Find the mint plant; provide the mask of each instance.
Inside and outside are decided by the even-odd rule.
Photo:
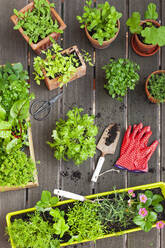
[[[111,95],[113,99],[114,98],[121,101],[123,96],[127,95],[127,90],[130,89],[130,90],[134,90],[135,86],[139,79],[139,75],[138,72],[140,69],[139,65],[127,59],[120,58],[116,60],[110,58],[110,63],[104,66],[103,69],[105,70],[107,82],[104,86],[104,88],[108,90],[109,95]]]
[[[149,21],[145,23],[147,24],[144,26],[140,24],[141,16],[139,12],[133,12],[131,17],[128,19],[126,23],[129,28],[131,33],[141,35],[144,40],[145,45],[146,44],[149,44],[163,46],[165,45],[165,26],[155,27],[153,23]],[[156,6],[154,3],[150,3],[147,8],[147,9],[145,13],[145,19],[155,20],[158,18],[158,14],[156,10]]]
[[[151,230],[153,224],[156,223],[158,215],[158,213],[162,212],[163,211],[163,207],[161,203],[164,200],[162,196],[158,194],[153,194],[152,191],[148,190],[146,190],[142,195],[141,192],[138,196],[138,198],[136,210],[137,211],[136,215],[133,219],[133,222],[137,225],[141,227],[141,229],[147,232]]]
[[[67,115],[68,119],[66,121],[61,119],[57,122],[56,123],[56,128],[53,132],[52,136],[54,140],[51,144],[51,142],[47,142],[50,146],[51,148],[55,149],[54,156],[57,160],[63,159],[65,160],[72,159],[76,165],[80,164],[84,161],[88,159],[88,157],[93,157],[96,151],[95,137],[97,134],[98,130],[96,126],[94,124],[94,116],[88,116],[88,114],[81,115],[82,110],[84,109],[75,107],[67,113]]]
[[[90,1],[86,1],[86,5],[84,7],[84,12],[82,16],[77,16],[77,20],[81,23],[81,28],[84,28],[85,26],[86,25],[89,32],[93,39],[99,40],[98,41],[100,45],[102,45],[104,40],[105,41],[109,40],[114,37],[118,30],[118,28],[117,21],[121,18],[122,14],[116,11],[115,7],[114,6],[110,6],[108,1],[107,1],[103,4],[99,4],[98,3],[97,8],[92,8],[92,0],[88,0]]]
[[[43,39],[49,35],[54,32],[57,33],[63,33],[63,31],[59,29],[59,25],[57,21],[58,20],[53,20],[51,14],[51,7],[54,7],[54,3],[49,4],[46,0],[34,0],[34,7],[31,12],[31,10],[26,11],[25,13],[19,12],[15,9],[14,8],[14,13],[18,18],[18,22],[16,26],[14,26],[15,31],[21,27],[23,28],[25,34],[30,38],[29,40],[29,44],[34,43],[36,43]]]
[[[152,74],[148,84],[148,90],[150,93],[152,97],[153,97],[160,102],[164,102],[165,100],[165,74],[161,73],[163,74]]]

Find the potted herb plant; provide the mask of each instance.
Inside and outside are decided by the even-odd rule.
[[[45,59],[41,59],[43,58],[39,57],[34,58],[34,70],[35,80],[37,84],[40,84],[40,80],[44,79],[47,86],[49,90],[52,90],[62,86],[72,81],[85,75],[86,73],[86,65],[83,59],[83,58],[87,60],[91,66],[92,65],[91,60],[89,53],[85,52],[83,57],[81,53],[80,53],[76,45],[62,51],[62,48],[56,43],[52,41],[53,43],[52,50],[48,49],[46,52],[42,51],[43,54],[45,54]]]
[[[20,63],[12,65],[8,63],[8,64],[0,67],[0,131],[0,143],[1,147],[0,152],[0,191],[4,191],[13,190],[19,189],[23,187],[33,187],[38,185],[35,162],[33,146],[32,137],[30,126],[30,122],[28,121],[29,113],[29,106],[30,100],[33,96],[29,94],[29,84],[25,81],[29,78],[27,72],[23,70],[23,66]],[[21,150],[25,146],[29,147],[30,153],[30,158]]]
[[[34,208],[19,211],[10,213],[6,215],[7,227],[7,231],[9,235],[12,248],[18,247],[23,248],[27,247],[27,243],[32,248],[36,247],[36,243],[38,248],[47,248],[51,246],[56,248],[79,243],[121,235],[142,230],[146,232],[150,231],[154,226],[161,230],[165,225],[165,213],[163,208],[165,201],[165,183],[159,182],[160,183],[155,183],[117,190],[91,195],[84,198],[88,201],[81,202],[70,200],[59,202],[57,197],[51,197],[50,191],[42,191],[41,199]]]
[[[156,6],[154,3],[150,3],[147,8],[146,12],[145,13],[145,20],[141,22],[141,16],[139,12],[133,12],[131,17],[128,19],[126,23],[129,28],[131,33],[133,34],[131,42],[133,50],[139,55],[142,56],[150,56],[154,54],[159,50],[160,46],[164,46],[165,44],[165,26],[160,26],[159,22],[156,21],[158,17],[158,14],[156,10]]]
[[[145,85],[145,89],[148,99],[153,103],[161,103],[165,102],[165,70],[158,70],[149,75],[146,81]]]
[[[84,161],[88,159],[88,157],[93,157],[96,151],[95,137],[97,134],[98,130],[96,126],[94,124],[94,116],[88,116],[88,114],[81,115],[82,110],[84,109],[76,107],[69,111],[68,111],[67,115],[68,119],[66,121],[61,119],[57,122],[56,123],[56,128],[53,132],[52,136],[54,140],[53,141],[52,143],[48,142],[49,146],[55,149],[54,155],[56,159],[61,160],[59,159],[69,160],[67,159],[72,159],[76,165],[80,164]]]
[[[85,28],[85,32],[87,36],[93,47],[101,49],[103,49],[109,46],[116,38],[119,32],[120,28],[120,23],[119,19],[121,18],[122,14],[116,11],[115,7],[114,6],[110,6],[108,1],[107,1],[103,4],[98,4],[96,9],[91,7],[92,3],[92,0],[88,0],[90,1],[86,1],[86,5],[84,7],[84,12],[82,16],[77,16],[77,20],[81,23],[81,28]]]
[[[109,95],[111,95],[113,99],[114,98],[121,101],[123,97],[127,94],[127,90],[130,89],[130,90],[134,90],[135,86],[139,79],[139,75],[138,72],[140,69],[139,65],[127,59],[120,58],[116,60],[114,59],[110,59],[110,63],[104,66],[103,69],[105,70],[107,82],[104,86],[104,88],[108,90]]]
[[[54,4],[49,2],[48,0],[35,0],[29,4],[19,11],[18,12],[15,8],[14,10],[14,14],[15,15],[11,16],[11,19],[14,24],[14,29],[16,30],[18,29],[21,34],[24,38],[30,45],[33,50],[38,54],[40,54],[42,49],[43,50],[44,50],[48,48],[51,44],[50,35],[53,39],[57,40],[59,36],[67,26],[65,24],[54,8]]]

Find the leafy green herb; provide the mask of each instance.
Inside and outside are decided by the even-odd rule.
[[[76,68],[80,65],[74,54],[65,54],[65,56],[61,54],[61,52],[62,48],[56,43],[52,40],[53,44],[52,50],[48,49],[46,52],[42,51],[43,55],[44,53],[47,59],[43,59],[39,56],[34,58],[34,70],[35,80],[37,84],[40,84],[40,80],[41,80],[45,79],[44,78],[43,68],[46,72],[46,76],[49,78],[53,79],[57,77],[58,77],[58,81],[61,82],[60,86],[61,88],[64,84],[68,83],[71,78],[71,76],[76,72]]]
[[[147,22],[145,26],[143,27],[140,23],[141,16],[139,12],[133,12],[131,17],[128,19],[126,23],[129,28],[131,33],[133,34],[135,33],[140,35],[144,38],[144,42],[145,44],[149,44],[163,46],[165,45],[165,26],[157,27],[156,28],[152,22]],[[146,19],[155,20],[158,18],[158,14],[156,10],[156,6],[154,3],[150,3],[147,8],[147,10],[145,13],[145,17]]]
[[[150,3],[150,5],[149,3],[146,11],[145,14],[145,19],[157,20],[156,19],[158,18],[158,14],[156,10],[156,5],[154,3]]]
[[[29,79],[27,71],[23,71],[23,67],[20,63],[12,65],[8,63],[4,66],[1,66],[0,69],[0,105],[5,109],[6,113],[6,117],[8,117],[10,110],[14,103],[20,99],[24,99],[28,97],[29,95],[29,85],[26,81]]]
[[[93,203],[86,202],[80,203],[82,202],[75,202],[73,208],[70,208],[67,214],[68,219],[67,222],[69,226],[69,232],[72,237],[70,241],[71,242],[75,241],[87,240],[85,239],[95,240],[104,234],[103,227],[100,220],[99,221],[98,213],[99,205],[97,202]]]
[[[34,163],[31,158],[28,158],[26,154],[23,152],[19,150],[14,150],[12,153],[1,155],[0,161],[2,161],[0,165],[0,186],[23,186],[27,184],[29,182],[34,182],[34,178],[33,174],[35,167]]]
[[[49,4],[46,0],[34,0],[34,7],[33,9],[26,12],[25,13],[19,12],[15,9],[14,10],[14,14],[18,17],[18,21],[16,26],[14,26],[15,31],[21,27],[23,28],[25,34],[30,38],[29,43],[31,44],[32,42],[36,43],[40,41],[40,39],[43,39],[49,35],[54,32],[57,33],[63,33],[63,31],[59,29],[59,25],[57,21],[58,20],[53,20],[51,14],[51,7],[55,7],[53,3]]]
[[[136,84],[139,79],[139,74],[137,73],[140,69],[139,65],[135,64],[137,63],[132,62],[128,59],[124,59],[120,58],[116,60],[110,59],[110,63],[104,66],[103,69],[105,70],[106,74],[106,78],[108,81],[104,86],[104,88],[108,90],[109,94],[110,95],[118,100],[122,100],[121,96],[122,97],[126,95],[128,89],[133,90],[134,90]]]
[[[54,231],[53,225],[44,220],[43,219],[39,214],[38,212],[34,212],[36,213],[34,214],[29,215],[29,220],[15,219],[7,231],[8,232],[16,247],[23,248],[59,248],[60,246],[60,241],[57,239],[53,239]]]
[[[52,136],[54,140],[54,142],[52,143],[48,142],[49,146],[55,149],[54,155],[56,159],[60,160],[61,159],[67,160],[68,159],[72,159],[76,165],[80,164],[84,161],[89,157],[93,157],[95,153],[96,147],[95,140],[95,136],[96,136],[98,131],[97,127],[93,124],[94,120],[94,116],[88,116],[88,114],[81,115],[80,113],[84,110],[81,108],[77,108],[75,107],[67,113],[68,118],[66,121],[61,119],[57,122],[56,123],[56,130],[53,130],[53,132]]]
[[[56,209],[52,209],[50,210],[50,214],[53,218],[53,220],[55,223],[53,225],[54,230],[55,234],[60,236],[61,239],[66,231],[67,232],[69,229],[68,223],[67,225],[65,222],[64,215],[65,215],[64,211],[60,211],[57,207]]]
[[[104,226],[112,226],[118,224],[121,229],[122,230],[130,225],[135,214],[135,210],[133,206],[131,206],[129,207],[127,199],[127,194],[125,193],[121,193],[119,194],[115,193],[114,197],[111,199],[106,199],[106,198],[102,201],[100,201],[98,215],[101,222],[104,223]]]
[[[160,102],[164,102],[165,100],[165,74],[153,74],[150,79],[149,81],[148,88],[149,91],[152,96]]]
[[[121,18],[122,14],[116,11],[115,7],[114,6],[110,6],[108,1],[107,1],[103,4],[98,4],[97,8],[93,8],[91,7],[92,3],[92,0],[88,0],[90,1],[86,1],[86,5],[84,7],[84,12],[82,16],[77,16],[77,19],[82,25],[79,27],[84,28],[87,24],[87,28],[91,35],[94,39],[98,40],[99,44],[102,45],[104,40],[105,41],[106,41],[114,37],[118,30],[118,28],[117,21]]]
[[[50,210],[52,206],[53,206],[57,204],[59,200],[58,197],[51,197],[51,193],[48,191],[42,191],[41,200],[37,202],[36,206],[35,206],[37,210],[37,211],[42,212],[44,212]]]

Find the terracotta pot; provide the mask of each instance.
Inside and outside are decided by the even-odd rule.
[[[165,73],[165,70],[159,70],[155,71],[149,75],[146,81],[145,85],[145,89],[148,99],[153,103],[160,103],[160,101],[154,98],[150,93],[148,89],[149,80],[153,74],[160,74]],[[165,98],[164,101],[165,103]]]
[[[37,43],[36,44],[32,42],[30,45],[33,50],[38,54],[42,53],[41,52],[41,50],[45,50],[49,47],[51,46],[51,42],[49,38],[50,35],[54,40],[57,40],[59,38],[60,34],[61,33],[54,33],[56,32],[52,33],[48,36],[42,40]],[[66,27],[66,25],[58,14],[53,7],[52,9],[51,7],[51,11],[52,19],[55,20],[55,18],[58,22],[60,31],[61,30],[64,30]],[[20,12],[24,13],[28,11],[28,10],[32,10],[34,7],[34,2],[31,2],[31,3],[27,5],[18,12]],[[21,34],[28,43],[30,38],[25,34],[22,28],[20,28],[18,29]],[[14,15],[10,17],[10,18],[14,24],[15,25],[17,25],[18,19],[19,18],[15,15]],[[49,3],[49,1],[47,0],[46,1]]]
[[[145,44],[142,42],[140,40],[137,34],[133,34],[131,42],[133,50],[139,55],[142,56],[151,56],[155,54],[160,48],[158,45],[151,45]],[[146,19],[148,20],[141,21],[141,24],[139,25],[142,25],[147,22],[152,22],[155,26],[160,27],[160,25],[157,21]]]
[[[100,45],[98,41],[92,38],[87,29],[87,27],[85,24],[85,32],[87,37],[91,43],[93,47],[94,47],[98,49],[103,49],[108,47],[116,38],[119,32],[120,28],[120,22],[118,19],[117,23],[118,27],[118,30],[114,37],[107,41],[104,41],[102,45]]]
[[[86,65],[79,51],[77,46],[73,46],[67,49],[62,51],[61,53],[64,54],[69,54],[73,52],[74,51],[75,51],[81,63],[81,66],[79,66],[74,74],[69,81],[70,82],[83,76],[86,74]],[[58,88],[60,86],[61,82],[58,81],[59,77],[52,79],[48,79],[50,78],[46,77],[46,72],[43,68],[43,73],[45,78],[45,82],[46,84],[48,89],[51,90]]]

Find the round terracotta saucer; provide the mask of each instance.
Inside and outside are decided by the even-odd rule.
[[[151,53],[149,54],[143,53],[138,50],[134,42],[134,34],[131,39],[131,43],[132,47],[136,54],[138,54],[140,56],[148,57],[153,55],[158,52],[158,50],[161,48],[158,46],[156,46],[155,50]]]

